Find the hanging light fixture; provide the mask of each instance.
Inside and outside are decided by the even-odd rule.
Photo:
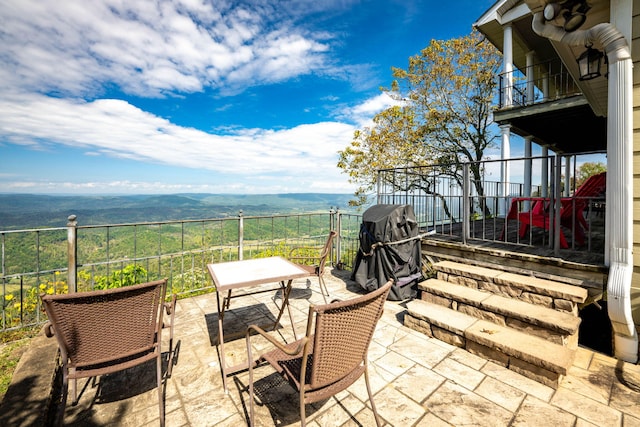
[[[587,45],[587,50],[580,55],[577,59],[580,75],[579,79],[582,81],[590,80],[601,76],[600,68],[604,55],[601,51],[594,49],[591,45]]]

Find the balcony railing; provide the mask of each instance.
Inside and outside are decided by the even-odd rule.
[[[68,227],[0,231],[0,243],[2,251],[0,284],[2,293],[2,330],[38,324],[42,321],[39,294],[82,291],[116,286],[168,277],[172,292],[184,295],[210,291],[213,286],[206,273],[206,264],[218,262],[278,255],[286,257],[293,246],[323,246],[331,228],[339,232],[331,257],[331,264],[344,268],[350,268],[359,246],[360,215],[331,210],[327,213],[314,213],[293,215],[249,216],[240,215],[229,218],[81,226],[75,216],[69,217]]]
[[[582,94],[580,89],[562,62],[558,60],[536,64],[530,67],[528,75],[527,70],[523,72],[518,69],[499,74],[499,109],[515,106],[519,107],[531,105]]]
[[[378,175],[378,203],[409,204],[413,206],[421,232],[456,240],[465,244],[475,241],[480,241],[519,246],[548,248],[555,256],[560,255],[561,247],[555,237],[562,233],[567,236],[568,249],[599,255],[604,252],[604,222],[605,200],[603,194],[583,200],[587,206],[586,210],[579,213],[587,224],[584,239],[575,239],[576,231],[581,226],[577,215],[562,224],[553,220],[553,215],[559,215],[559,200],[574,193],[576,164],[581,163],[580,156],[562,157],[556,156],[523,158],[500,161],[488,161],[458,165],[444,165],[381,170]],[[549,229],[531,227],[521,236],[520,231],[521,223],[517,220],[519,213],[531,211],[531,202],[527,201],[515,205],[515,219],[507,218],[514,198],[528,198],[541,197],[546,201]],[[571,169],[566,163],[575,167],[569,177],[563,173]],[[530,179],[526,177],[524,171],[531,171]],[[500,176],[510,177],[504,181],[500,180]]]

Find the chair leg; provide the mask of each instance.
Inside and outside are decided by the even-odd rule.
[[[62,392],[61,401],[57,409],[55,416],[55,426],[64,426],[64,416],[68,394],[69,381],[68,374],[66,367],[63,367],[63,377]],[[71,381],[75,382],[75,379]]]
[[[299,392],[300,410],[301,423],[301,427],[305,427],[306,425],[306,414],[305,399],[303,386],[302,386]]]
[[[156,361],[157,381],[159,412],[160,426],[163,427],[165,426],[165,418],[164,401],[163,397],[164,393],[162,383],[162,361],[161,352],[160,348],[157,348],[158,354]]]
[[[247,351],[249,363],[248,362],[249,367],[248,371],[249,375],[249,418],[248,423],[249,427],[253,427],[254,413],[254,387],[253,367],[254,363],[251,349],[250,338],[249,332],[248,331],[246,338]]]
[[[323,275],[319,275],[318,278],[319,285],[321,293],[323,297],[325,304],[329,303],[328,302],[327,298],[329,295],[329,293],[326,287],[326,285],[322,276]]]
[[[171,377],[172,373],[172,369],[174,364],[174,354],[175,350],[174,346],[173,327],[173,323],[170,327],[169,348],[168,362],[167,373],[167,378]]]
[[[373,411],[376,424],[377,427],[381,427],[382,424],[381,424],[374,401],[373,396],[370,385],[368,367],[367,365],[364,372],[367,391],[372,410]]]
[[[77,392],[77,378],[76,380],[75,378],[71,380],[71,388],[72,404],[75,405],[76,405],[78,401]]]
[[[527,223],[521,222],[521,224],[519,230],[519,234],[520,238],[524,238],[526,236],[529,226]]]

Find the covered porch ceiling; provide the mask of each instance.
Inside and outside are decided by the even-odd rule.
[[[494,121],[499,124],[510,124],[513,132],[523,137],[532,136],[535,143],[548,147],[553,151],[560,154],[570,154],[594,151],[606,151],[607,146],[606,132],[607,126],[605,117],[596,116],[584,96],[579,95],[554,101],[527,106],[499,110],[494,112]]]

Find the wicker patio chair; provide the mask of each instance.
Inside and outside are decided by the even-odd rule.
[[[267,362],[291,384],[299,393],[301,425],[304,427],[306,423],[305,405],[330,398],[351,385],[364,374],[367,391],[377,426],[381,425],[373,399],[369,381],[367,353],[377,323],[383,312],[385,302],[393,281],[389,280],[385,285],[370,293],[347,301],[339,301],[317,306],[310,305],[305,337],[289,344],[282,344],[257,326],[253,325],[249,327],[246,337],[248,360],[253,362],[251,337],[255,332],[264,337],[277,348],[263,354],[253,363],[249,363],[249,391],[250,407],[249,424],[253,426],[254,414],[254,389],[253,372],[254,366]]]
[[[175,304],[175,295],[169,303],[165,303],[167,281],[166,279],[120,288],[71,294],[51,295],[41,295],[42,302],[49,320],[45,326],[45,332],[49,337],[55,336],[59,346],[62,363],[63,376],[62,397],[56,418],[57,424],[62,425],[68,393],[69,379],[71,383],[73,404],[77,403],[76,384],[78,378],[93,377],[117,372],[155,359],[159,407],[160,425],[164,427],[164,405],[162,381],[162,371],[161,330],[164,325],[170,329],[170,341],[168,375],[170,375],[173,359],[173,320]],[[163,319],[164,310],[169,314],[169,318],[165,323]]]
[[[323,276],[327,259],[330,253],[333,240],[338,232],[331,230],[323,248],[306,246],[295,247],[291,249],[288,259],[308,271],[310,275],[318,277],[319,286],[325,302],[327,304],[327,298],[329,295]],[[315,251],[320,253],[317,255],[308,255],[309,253],[313,253]]]

